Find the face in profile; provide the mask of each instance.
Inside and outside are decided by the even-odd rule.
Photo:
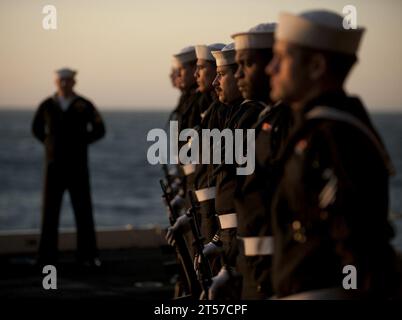
[[[285,41],[276,41],[273,52],[273,58],[265,70],[270,77],[271,92],[270,95],[272,100],[276,101],[281,100],[288,103],[300,101],[308,90],[309,84],[311,81],[308,72],[308,68],[304,62],[301,55],[301,49]]]
[[[197,65],[196,70],[194,76],[195,78],[200,92],[207,92],[211,90],[213,90],[213,88],[212,84],[215,78],[216,74],[216,68],[215,64],[203,59],[198,59],[197,61]]]
[[[265,69],[270,57],[264,55],[257,50],[252,49],[236,50],[236,63],[238,64],[238,68],[235,74],[235,77],[237,81],[237,85],[244,99],[257,100],[262,100],[266,96],[269,89],[269,79],[265,72]]]
[[[195,69],[195,65],[193,65],[189,63],[184,63],[186,64],[180,64],[178,70],[178,75],[177,82],[181,90],[189,90],[195,83],[194,73]]]
[[[234,75],[236,70],[236,66],[231,66],[221,66],[217,67],[216,72],[216,77],[214,81],[213,80],[213,85],[220,101],[224,104],[229,104],[241,97],[241,94],[237,86],[236,80]]]
[[[178,68],[171,67],[171,73],[170,71],[169,77],[171,81],[172,86],[175,88],[179,88],[179,81],[178,83],[179,72]]]

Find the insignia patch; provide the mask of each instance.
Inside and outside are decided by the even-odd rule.
[[[302,225],[300,221],[296,220],[292,222],[293,238],[296,242],[302,243],[306,242],[306,238],[305,229]]]
[[[337,186],[338,180],[336,176],[332,170],[328,168],[326,169],[325,169],[322,175],[322,179],[327,180],[327,182],[321,191],[319,195],[319,207],[323,209],[327,207],[331,204],[333,204],[336,199]]]
[[[272,126],[271,124],[267,122],[263,122],[262,125],[262,130],[265,131],[270,131],[272,130]]]
[[[306,139],[301,139],[303,140],[298,141],[295,147],[295,152],[298,154],[302,154],[307,147],[308,144]]]

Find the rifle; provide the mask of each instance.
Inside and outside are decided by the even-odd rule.
[[[166,164],[162,164],[162,169],[164,173],[166,184],[167,182],[167,187],[168,193],[172,193],[179,194],[180,192],[181,187],[181,183],[180,179],[173,174],[170,173],[167,165]]]
[[[164,173],[165,178],[168,185],[170,186],[171,182],[171,174],[170,176],[168,168],[166,164],[162,164],[162,169]]]
[[[183,279],[184,289],[187,293],[194,297],[198,297],[201,291],[200,284],[198,280],[197,275],[194,269],[192,258],[190,254],[185,240],[181,234],[175,234],[175,244],[176,256],[184,274],[185,279]],[[172,207],[170,202],[171,200],[169,195],[167,191],[167,188],[162,179],[160,183],[163,193],[163,197],[165,201],[168,208],[168,216],[171,227],[177,221],[178,215],[176,211]]]
[[[188,193],[191,205],[191,206],[187,213],[186,213],[188,217],[191,217],[190,223],[194,239],[194,243],[193,244],[198,255],[200,259],[199,270],[198,274],[199,278],[206,300],[208,300],[208,292],[210,287],[212,283],[212,273],[210,265],[208,260],[203,251],[204,249],[204,239],[201,234],[196,215],[196,206],[193,191],[189,190]]]

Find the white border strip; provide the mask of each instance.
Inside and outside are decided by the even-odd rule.
[[[244,245],[244,252],[245,256],[267,255],[272,255],[273,253],[273,237],[266,236],[264,237],[244,237],[242,238]]]
[[[232,213],[228,214],[218,215],[221,229],[237,228],[237,213]]]
[[[195,191],[196,196],[198,201],[201,202],[213,199],[215,199],[216,195],[216,187],[209,187],[211,188],[206,188]]]

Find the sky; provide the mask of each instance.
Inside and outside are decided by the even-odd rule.
[[[90,98],[100,109],[172,109],[178,100],[178,91],[172,88],[168,76],[173,55],[184,46],[220,42],[229,43],[231,34],[246,30],[262,22],[276,22],[279,12],[286,11],[296,13],[309,9],[330,9],[341,13],[344,5],[354,5],[357,10],[357,23],[367,28],[359,52],[359,63],[354,69],[346,84],[348,92],[360,95],[371,111],[402,110],[402,44],[400,33],[402,29],[402,1],[398,0],[309,0],[218,0],[140,0],[45,0],[1,0],[0,5],[0,109],[33,109],[46,97],[54,92],[54,70],[66,66],[78,70],[76,92]],[[57,30],[45,30],[41,24],[46,15],[42,12],[44,5],[54,5],[57,11]]]

